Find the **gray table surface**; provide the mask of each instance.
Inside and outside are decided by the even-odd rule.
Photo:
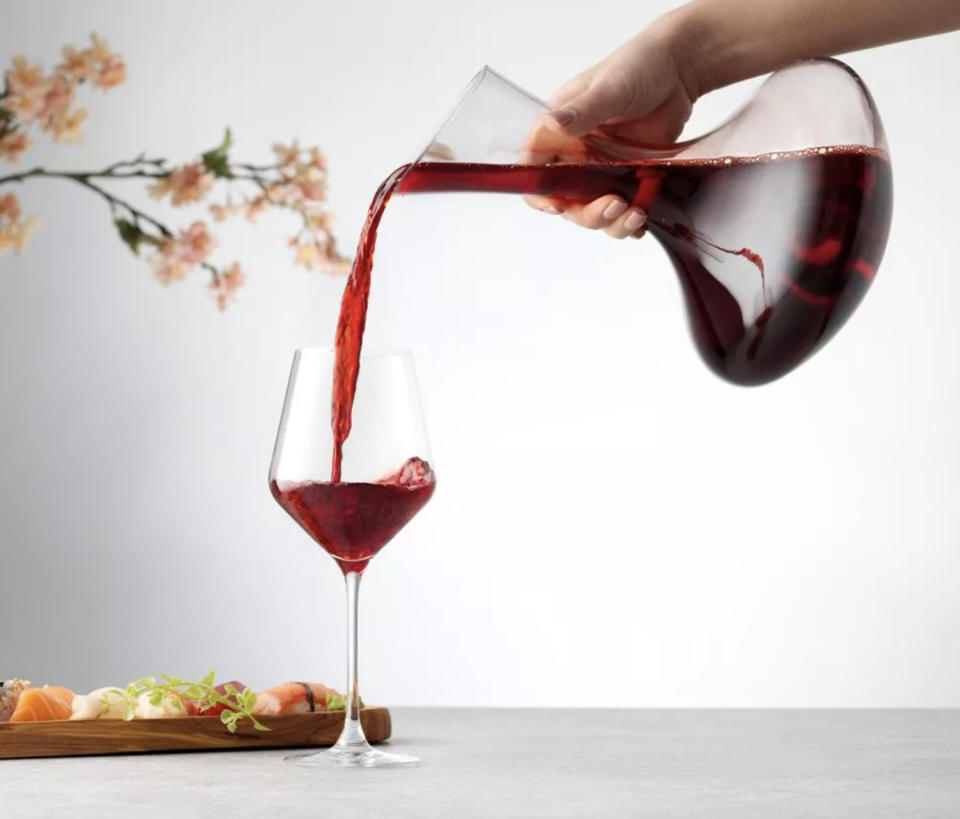
[[[385,746],[420,756],[422,765],[414,769],[375,770],[309,769],[283,763],[283,752],[244,752],[0,761],[0,814],[4,817],[271,817],[649,817],[855,817],[869,819],[960,816],[960,710],[827,711],[395,709],[395,739]]]

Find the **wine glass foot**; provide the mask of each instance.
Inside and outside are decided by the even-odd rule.
[[[305,766],[322,767],[410,767],[419,765],[419,759],[412,756],[388,753],[366,745],[354,748],[335,746],[320,752],[299,753],[284,757],[285,761]]]

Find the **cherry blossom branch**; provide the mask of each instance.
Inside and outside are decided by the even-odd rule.
[[[145,153],[115,162],[98,170],[77,171],[50,169],[41,166],[0,176],[0,186],[23,183],[34,178],[64,179],[81,186],[102,198],[109,206],[119,238],[138,256],[142,247],[150,248],[149,259],[154,275],[162,284],[178,281],[197,268],[208,271],[219,308],[223,309],[245,277],[238,263],[219,268],[208,260],[217,242],[206,224],[200,220],[177,232],[103,185],[111,180],[144,180],[154,198],[168,197],[174,207],[201,203],[219,182],[227,182],[227,201],[208,204],[215,221],[243,212],[251,223],[268,206],[296,213],[301,219],[300,231],[288,242],[295,250],[297,265],[340,273],[348,262],[338,253],[330,225],[332,218],[326,208],[326,164],[318,148],[301,149],[297,144],[272,146],[276,161],[262,164],[233,162],[229,155],[233,137],[227,128],[221,143],[187,164],[172,167],[165,158],[149,158]],[[12,67],[4,73],[0,110],[0,160],[15,162],[31,147],[34,128],[60,142],[78,142],[88,114],[83,109],[73,108],[80,85],[88,84],[106,91],[125,81],[126,67],[122,57],[109,51],[106,43],[94,34],[89,47],[81,50],[64,47],[62,61],[48,74],[22,56],[14,58]],[[24,217],[17,196],[0,189],[0,255],[8,248],[22,252],[38,220],[34,216]],[[236,202],[231,195],[233,182],[253,183],[257,192]]]
[[[278,164],[266,165],[258,165],[243,163],[233,163],[233,167],[256,173],[272,171],[279,171],[282,166]]]
[[[73,172],[65,171],[50,171],[38,166],[27,171],[0,177],[0,185],[13,182],[21,183],[27,179],[39,177],[66,179],[83,186],[104,198],[110,207],[115,216],[118,208],[122,208],[136,220],[141,220],[154,227],[165,237],[170,237],[174,234],[162,223],[91,181],[95,178],[118,178],[117,175],[106,173]]]
[[[165,167],[167,163],[166,159],[162,158],[152,159],[147,159],[143,152],[132,160],[121,160],[116,162],[104,169],[101,173],[107,174],[125,168],[135,168],[144,165],[153,166],[165,172]]]

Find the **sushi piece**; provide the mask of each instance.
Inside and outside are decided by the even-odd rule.
[[[69,719],[72,713],[72,704],[75,694],[67,688],[46,685],[38,688],[26,688],[19,696],[15,710],[10,718],[10,722],[21,722],[63,720]]]
[[[185,698],[181,698],[171,693],[166,693],[157,705],[150,702],[151,693],[143,693],[138,696],[137,703],[134,713],[135,718],[148,719],[158,719],[191,716],[196,715],[197,709],[195,703]]]
[[[122,690],[116,687],[104,687],[93,691],[86,695],[77,695],[73,699],[71,720],[82,720],[103,719],[114,720],[123,719],[126,708],[126,698]]]
[[[217,685],[214,690],[221,695],[225,697],[235,704],[236,698],[227,692],[227,687],[231,686],[237,691],[242,693],[249,687],[244,684],[235,680],[225,683]],[[198,707],[196,715],[205,717],[218,716],[225,710],[227,710],[227,706],[223,704],[218,703],[207,707]]]
[[[289,682],[266,690],[257,694],[257,699],[253,710],[253,714],[266,716],[317,712],[327,710],[328,698],[340,696],[335,690],[318,683]]]
[[[15,679],[4,681],[0,681],[0,721],[8,721],[15,710],[17,703],[22,691],[30,687],[30,681]]]

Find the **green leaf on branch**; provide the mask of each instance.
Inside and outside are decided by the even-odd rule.
[[[226,155],[214,153],[205,153],[202,158],[204,166],[217,178],[232,178],[233,174],[230,168],[228,157]]]
[[[226,154],[232,146],[233,142],[232,135],[232,131],[228,125],[225,129],[224,136],[219,146],[215,150]]]
[[[233,174],[229,164],[229,150],[232,145],[232,134],[230,128],[227,126],[221,145],[202,154],[201,158],[204,165],[215,177],[222,178],[232,178]]]
[[[126,219],[119,218],[115,220],[115,224],[121,239],[131,250],[135,255],[139,255],[139,246],[144,234],[136,224]]]

